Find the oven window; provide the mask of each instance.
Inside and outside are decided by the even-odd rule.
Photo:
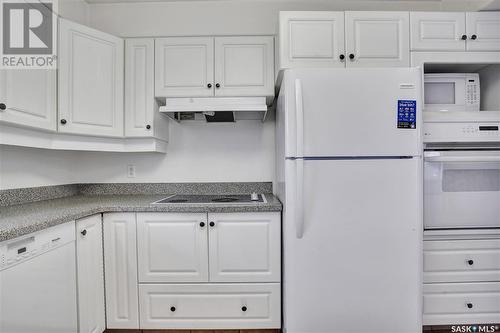
[[[500,169],[448,169],[443,171],[443,175],[442,188],[443,192],[477,192],[496,191],[500,191]]]
[[[427,82],[424,84],[425,100],[425,104],[448,104],[452,105],[455,104],[455,82]]]

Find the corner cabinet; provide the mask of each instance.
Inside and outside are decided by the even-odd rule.
[[[59,58],[59,132],[85,135],[122,137],[124,133],[123,124],[123,95],[124,43],[122,39],[61,18],[59,26],[60,31]]]
[[[102,333],[105,329],[105,314],[104,281],[103,246],[102,229],[102,219],[100,214],[84,218],[76,221],[77,272],[78,290],[78,311],[79,333]]]
[[[274,38],[270,36],[243,36],[239,37],[174,37],[155,39],[155,97],[201,97],[224,96],[274,96]]]

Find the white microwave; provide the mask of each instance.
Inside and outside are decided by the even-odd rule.
[[[436,73],[432,74],[424,74],[424,111],[479,111],[480,107],[480,88],[479,75],[476,73]]]

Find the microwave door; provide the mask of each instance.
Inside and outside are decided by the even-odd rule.
[[[440,111],[444,112],[449,111],[466,111],[465,80],[445,79],[447,78],[442,79],[434,78],[430,79],[426,78],[424,85],[424,91],[425,111]]]

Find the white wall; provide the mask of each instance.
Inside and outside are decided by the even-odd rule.
[[[74,21],[81,24],[88,24],[89,16],[89,5],[86,1],[82,0],[59,0],[58,5],[58,15],[66,19]]]

